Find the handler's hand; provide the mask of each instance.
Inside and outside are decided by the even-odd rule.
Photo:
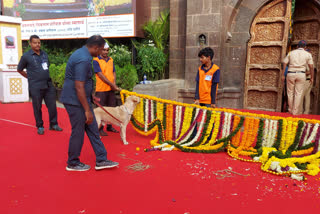
[[[215,104],[211,104],[211,108],[216,108],[216,105]]]
[[[86,124],[88,124],[88,125],[92,123],[93,121],[93,115],[91,111],[87,111],[85,112],[86,120]]]
[[[285,78],[284,74],[281,78],[283,84],[285,82]]]
[[[92,94],[93,101],[96,102],[100,102],[100,98],[93,95]]]
[[[311,86],[313,86],[313,79],[308,80],[310,81]]]
[[[200,105],[199,100],[195,100],[194,104],[199,105],[199,103]]]

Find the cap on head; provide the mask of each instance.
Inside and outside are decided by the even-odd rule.
[[[305,46],[306,48],[307,42],[305,40],[301,40],[300,42],[299,40],[298,47],[304,48]]]
[[[104,46],[104,50],[105,49],[109,48],[109,46],[107,42],[106,42]]]

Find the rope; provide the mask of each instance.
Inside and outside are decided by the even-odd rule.
[[[104,108],[103,107],[101,104],[96,101],[94,101],[97,106],[101,108],[101,109],[115,120],[121,124],[122,122],[118,119],[115,117]]]

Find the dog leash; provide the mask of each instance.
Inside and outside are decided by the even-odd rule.
[[[116,118],[111,114],[104,108],[103,107],[101,104],[95,101],[94,102],[97,106],[98,104],[98,108],[99,107],[106,113],[114,119],[121,124],[121,121]]]

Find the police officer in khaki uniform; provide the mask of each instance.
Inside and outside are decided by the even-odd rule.
[[[303,101],[303,96],[306,79],[306,66],[308,66],[310,71],[310,82],[312,86],[313,82],[314,72],[312,55],[305,50],[307,43],[302,39],[298,44],[298,48],[288,53],[288,55],[284,58],[283,63],[282,80],[283,82],[285,78],[284,74],[284,70],[288,64],[287,85],[287,93],[288,97],[289,113],[292,113],[294,115],[302,114],[300,106]]]

